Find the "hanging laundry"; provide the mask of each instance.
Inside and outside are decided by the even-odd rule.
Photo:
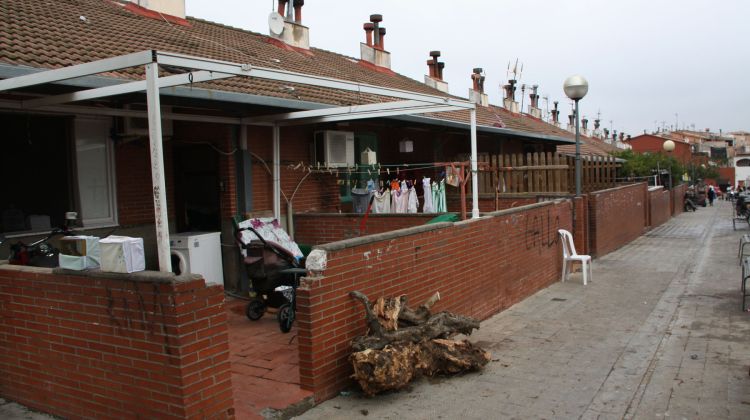
[[[447,184],[458,188],[460,181],[459,175],[461,170],[452,166],[446,166],[445,170],[446,176],[446,180]]]
[[[393,212],[398,213],[407,213],[409,191],[406,185],[406,182],[402,181],[399,190],[392,190],[392,207],[394,207]]]
[[[430,178],[425,177],[422,181],[424,194],[423,213],[434,213],[435,211],[433,205],[433,198],[431,189],[431,185]]]
[[[378,191],[374,192],[374,196],[373,200],[372,211],[375,214],[391,213],[391,190],[386,190],[382,192],[382,193]]]
[[[353,188],[351,191],[352,198],[353,212],[361,214],[365,214],[370,203],[370,198],[372,193],[366,189]]]
[[[447,212],[446,197],[445,188],[446,182],[443,178],[439,183],[433,183],[432,186],[433,205],[436,212],[440,213]]]
[[[417,213],[419,205],[416,188],[412,186],[408,188],[408,193],[407,202],[408,200],[407,209],[407,213]]]
[[[373,192],[377,190],[376,185],[375,187],[375,182],[373,179],[369,179],[366,184],[366,189],[369,191]]]

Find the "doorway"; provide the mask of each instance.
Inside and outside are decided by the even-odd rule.
[[[175,156],[175,204],[177,232],[184,232],[192,231],[213,232],[221,230],[220,207],[220,191],[219,164],[216,152],[207,145],[176,145],[174,150]]]

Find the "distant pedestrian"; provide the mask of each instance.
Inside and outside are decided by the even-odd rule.
[[[709,187],[708,194],[708,198],[710,207],[711,206],[713,206],[713,202],[716,197],[716,192],[713,186],[712,185]]]

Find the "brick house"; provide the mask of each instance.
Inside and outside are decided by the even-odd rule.
[[[135,69],[6,92],[0,102],[0,116],[9,135],[2,166],[6,179],[26,172],[25,181],[12,183],[0,203],[0,210],[5,216],[2,231],[22,236],[45,230],[25,223],[24,218],[31,215],[49,216],[51,226],[61,225],[64,211],[78,210],[81,226],[103,235],[117,225],[119,234],[145,237],[148,267],[155,267],[154,209],[150,178],[143,94],[136,93],[80,102],[69,105],[30,107],[20,103],[77,89],[109,86],[124,80],[143,80],[143,71]],[[425,94],[446,95],[442,90],[395,73],[381,57],[388,51],[363,43],[363,58],[355,59],[308,46],[305,41],[262,35],[196,19],[162,14],[125,2],[83,1],[79,6],[28,0],[7,2],[2,10],[10,24],[2,29],[2,37],[14,40],[0,51],[0,77],[7,78],[149,49],[154,49],[352,81]],[[266,126],[237,124],[240,119],[331,105],[371,103],[376,97],[328,89],[268,81],[256,82],[235,78],[162,89],[165,172],[170,231],[223,231],[224,244],[231,245],[231,217],[242,212],[273,211],[273,182],[265,162],[272,163],[272,130]],[[445,112],[438,114],[292,125],[281,129],[281,192],[288,196],[300,186],[293,202],[295,212],[346,212],[346,187],[356,182],[341,171],[313,175],[300,184],[306,173],[298,168],[316,164],[312,145],[316,132],[336,131],[354,134],[356,159],[366,146],[377,152],[379,162],[385,165],[411,165],[415,163],[452,161],[470,154],[468,112]],[[480,102],[477,108],[478,151],[484,153],[548,152],[571,141],[571,133],[532,117]],[[226,283],[233,287],[236,255],[232,247],[223,247]],[[440,177],[440,168],[427,168],[409,173],[409,177]],[[412,153],[399,152],[399,143],[408,139],[413,145]],[[279,214],[286,215],[286,203],[282,200]],[[175,73],[174,69],[162,68],[163,76]],[[378,52],[377,60],[366,52]],[[428,82],[439,77],[431,72]]]
[[[628,143],[632,146],[632,150],[638,153],[657,153],[666,154],[663,148],[664,141],[670,140],[663,137],[646,134],[641,134],[630,139]],[[675,144],[675,150],[669,153],[677,160],[684,165],[690,163],[692,159],[692,147],[690,143],[680,140],[672,140]]]

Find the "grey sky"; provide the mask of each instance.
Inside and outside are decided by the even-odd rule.
[[[581,102],[581,113],[593,120],[600,109],[603,126],[609,128],[612,119],[614,129],[635,135],[662,125],[674,125],[677,117],[680,127],[693,124],[697,130],[728,131],[750,128],[750,3],[746,0],[565,0],[472,0],[468,1],[442,0],[308,0],[303,9],[303,24],[309,27],[312,46],[359,58],[359,44],[365,37],[362,25],[372,13],[382,13],[387,31],[384,47],[391,52],[392,70],[423,82],[429,50],[440,50],[445,63],[444,78],[450,85],[450,93],[466,97],[471,84],[470,75],[473,67],[483,67],[486,74],[485,89],[492,103],[500,104],[502,95],[498,86],[505,81],[508,61],[523,63],[522,83],[540,85],[540,94],[549,96],[550,110],[554,100],[560,101],[561,117],[565,122],[571,108],[562,90],[562,83],[567,76],[578,73],[587,78],[590,85],[589,93]],[[187,15],[268,34],[267,18],[276,0],[186,0]]]

